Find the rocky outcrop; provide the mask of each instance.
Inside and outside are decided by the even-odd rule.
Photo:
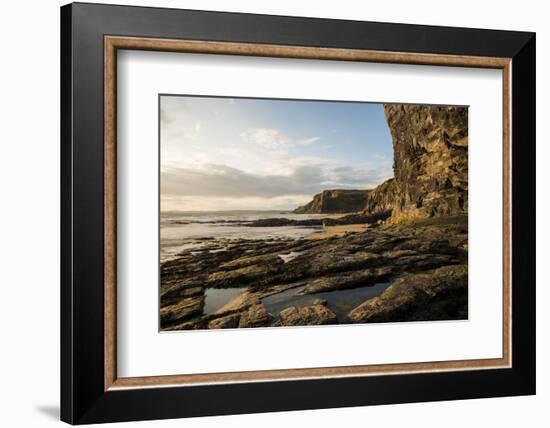
[[[458,215],[467,214],[468,204],[468,107],[413,105],[389,104],[384,106],[385,115],[391,133],[394,153],[394,178],[388,180],[371,190],[336,190],[326,191],[314,196],[311,202],[295,210],[296,213],[324,213],[362,211],[371,214],[390,211],[394,220],[449,215]]]
[[[165,306],[160,309],[160,313],[161,323],[164,324],[181,319],[189,318],[194,315],[200,315],[202,312],[204,304],[204,296],[201,295],[188,298],[183,298],[177,303]]]
[[[284,264],[283,260],[279,257],[275,255],[269,256],[259,256],[255,257],[256,260],[251,262],[247,256],[242,262],[244,266],[240,265],[241,260],[238,261],[233,269],[229,269],[227,264],[223,265],[222,270],[213,273],[208,276],[207,281],[212,287],[221,288],[226,288],[245,285],[261,279],[267,276],[280,272],[279,266]]]
[[[240,313],[236,313],[214,319],[208,323],[208,329],[216,329],[237,328],[239,325],[240,317]]]
[[[446,266],[425,272],[408,274],[398,279],[379,296],[365,302],[350,312],[348,316],[350,322],[354,323],[373,322],[395,322],[405,320],[410,321],[467,319],[468,279],[468,272],[467,265]]]
[[[360,286],[374,285],[388,280],[392,270],[386,267],[374,268],[350,272],[337,275],[327,276],[314,279],[307,284],[298,294],[304,295],[307,294],[312,294],[329,291],[348,289],[354,288]]]
[[[307,204],[294,210],[294,213],[300,214],[315,213],[349,213],[363,210],[367,201],[368,192],[363,190],[349,190],[339,189],[337,190],[326,190],[314,196],[313,200]]]
[[[311,306],[301,307],[300,308],[293,306],[286,308],[279,313],[280,323],[283,326],[294,326],[317,325],[337,324],[337,319],[336,314],[326,307],[326,302],[322,300],[318,299]]]
[[[322,226],[322,219],[315,219],[297,220],[286,218],[267,218],[265,219],[260,219],[249,222],[243,224],[243,226],[254,227],[270,227],[293,226]]]
[[[249,307],[247,311],[242,314],[238,326],[239,328],[243,328],[258,327],[267,326],[270,320],[270,316],[263,304],[259,303]]]
[[[369,206],[374,207],[374,204],[376,203],[379,209],[372,213],[370,213],[363,211],[336,217],[329,217],[310,219],[300,220],[284,218],[271,218],[255,220],[242,224],[242,226],[251,227],[270,227],[293,226],[327,226],[372,223],[375,223],[380,220],[386,220],[391,214],[391,209],[384,209],[385,206],[381,203],[372,202]]]
[[[388,214],[384,217],[391,215],[395,207],[395,202],[398,197],[399,188],[394,178],[387,180],[375,188],[367,191],[367,199],[361,213],[364,215],[368,214],[372,216],[384,214]]]

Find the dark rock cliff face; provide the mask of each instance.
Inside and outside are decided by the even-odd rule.
[[[410,105],[389,104],[383,107],[392,138],[394,153],[394,178],[388,180],[371,190],[333,190],[320,193],[308,204],[295,210],[296,213],[336,213],[358,211],[372,213],[391,210],[393,219],[468,214],[468,112],[467,107]]]

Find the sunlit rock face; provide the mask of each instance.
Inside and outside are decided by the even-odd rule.
[[[391,132],[394,152],[394,174],[396,188],[392,191],[394,216],[428,217],[444,215],[467,214],[468,206],[468,111],[466,107],[399,105],[385,105],[384,109],[387,122]]]

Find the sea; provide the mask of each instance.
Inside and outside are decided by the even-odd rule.
[[[320,229],[318,226],[288,226],[266,227],[251,227],[245,225],[251,221],[272,218],[283,218],[297,220],[302,220],[326,217],[326,214],[296,214],[289,211],[225,211],[185,212],[180,211],[176,212],[162,212],[160,216],[160,261],[163,262],[174,258],[182,251],[202,247],[206,239],[220,240],[225,239],[256,239],[261,240],[283,238],[299,239]]]

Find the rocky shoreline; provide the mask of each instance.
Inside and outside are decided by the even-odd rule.
[[[448,216],[422,219],[399,224],[372,222],[366,231],[317,240],[296,239],[240,240],[205,240],[200,250],[183,250],[177,258],[161,264],[161,331],[215,328],[234,328],[351,323],[467,319],[467,251],[467,216]],[[389,281],[389,285],[379,296],[358,302],[340,321],[330,303],[315,296],[321,293],[329,297],[331,292],[374,286]],[[293,305],[291,298],[288,306],[276,313],[271,313],[265,303],[265,298],[293,290],[295,296],[312,296],[309,304]],[[217,310],[208,313],[204,311],[207,290],[240,289],[238,294]]]

